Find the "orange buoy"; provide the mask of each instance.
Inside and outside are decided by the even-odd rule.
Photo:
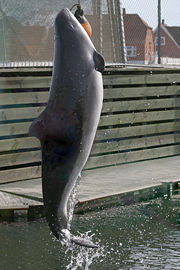
[[[75,14],[74,14],[77,19],[86,31],[89,36],[90,38],[92,34],[92,29],[90,24],[84,15],[84,12],[80,5],[77,5],[77,10],[75,12]]]
[[[81,23],[81,24],[84,28],[91,39],[92,31],[92,29],[90,24],[88,21],[84,23]]]

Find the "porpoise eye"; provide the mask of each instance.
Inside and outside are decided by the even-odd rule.
[[[69,23],[67,27],[70,29],[74,29],[75,27],[75,25],[71,23],[70,24]]]

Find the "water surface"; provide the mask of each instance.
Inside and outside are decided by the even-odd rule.
[[[100,242],[100,247],[98,251],[84,249],[77,247],[72,250],[68,250],[57,242],[53,241],[45,220],[41,220],[34,222],[24,222],[21,220],[15,223],[6,223],[0,224],[0,270],[14,270],[18,269],[29,270],[63,270],[70,269],[74,270],[78,269],[107,270],[138,270],[145,269],[158,270],[163,269],[180,270],[180,202],[175,202],[164,200],[143,204],[112,208],[95,212],[91,212],[83,215],[74,217],[72,225],[72,230],[75,235],[77,231],[84,233],[90,229],[89,235],[96,234],[92,237],[94,242]],[[78,263],[81,267],[77,267]]]

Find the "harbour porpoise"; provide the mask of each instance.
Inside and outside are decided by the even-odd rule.
[[[55,22],[55,46],[53,71],[49,96],[47,105],[44,111],[33,122],[30,127],[29,134],[38,138],[41,142],[42,158],[42,180],[43,198],[47,222],[54,236],[60,241],[67,240],[76,244],[92,248],[97,246],[90,241],[74,236],[68,231],[68,213],[69,215],[68,202],[69,198],[79,176],[89,156],[92,146],[100,117],[103,99],[103,90],[102,73],[105,65],[103,57],[96,50],[87,33],[75,17],[69,10],[65,8],[60,11],[56,17]]]

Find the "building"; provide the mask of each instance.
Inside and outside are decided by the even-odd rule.
[[[129,63],[142,64],[150,64],[154,62],[154,49],[153,32],[151,27],[137,14],[126,14],[126,10],[124,8],[123,10],[124,28],[125,34],[125,38],[127,54],[127,62]]]
[[[164,20],[162,20],[161,29],[161,63],[164,64],[169,64],[180,65],[180,26],[168,26],[166,25]],[[155,29],[154,34],[154,40],[156,55],[157,55],[158,46],[157,29]],[[156,58],[156,63],[157,61],[157,56]]]

